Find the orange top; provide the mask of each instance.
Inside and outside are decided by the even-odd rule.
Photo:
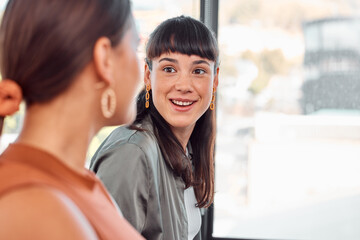
[[[119,213],[116,207],[102,184],[95,174],[85,169],[84,173],[78,173],[71,169],[51,154],[27,145],[19,144],[11,144],[0,157],[0,197],[4,194],[17,188],[21,188],[29,186],[46,186],[54,188],[62,192],[72,200],[78,207],[91,224],[98,235],[99,239],[143,239],[123,217]]]

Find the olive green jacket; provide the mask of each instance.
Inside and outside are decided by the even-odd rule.
[[[124,126],[115,129],[101,145],[91,160],[90,169],[94,171],[103,182],[119,206],[125,218],[148,240],[188,240],[188,232],[187,217],[184,200],[184,189],[185,185],[181,177],[175,176],[172,170],[165,162],[154,134],[150,120],[144,120],[140,127],[147,130],[145,131],[131,130]],[[201,240],[200,232],[194,239]]]

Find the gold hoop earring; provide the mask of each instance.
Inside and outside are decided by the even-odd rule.
[[[215,108],[215,93],[216,89],[214,87],[213,90],[212,97],[210,105],[210,110],[214,110]]]
[[[116,98],[114,90],[110,88],[107,88],[103,93],[101,99],[101,109],[104,117],[106,118],[110,118],[114,115],[115,111],[116,103]]]
[[[149,108],[149,102],[150,96],[149,92],[151,88],[151,86],[150,85],[146,85],[146,91],[145,100],[146,98],[145,107],[148,108]]]

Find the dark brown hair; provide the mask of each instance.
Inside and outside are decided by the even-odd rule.
[[[38,102],[45,102],[51,100],[70,86],[74,78],[92,59],[93,48],[98,38],[104,36],[109,38],[113,46],[117,46],[129,25],[131,14],[129,0],[67,0],[63,1],[55,0],[9,0],[2,21],[0,31],[0,66],[2,77],[16,81],[21,87],[24,99],[28,105]]]
[[[194,188],[199,207],[207,207],[213,202],[214,190],[214,160],[213,156],[214,152],[215,134],[215,113],[209,109],[203,114],[197,122],[190,138],[194,171],[190,161],[187,157],[180,143],[171,130],[169,125],[159,113],[152,102],[152,95],[150,90],[150,106],[147,110],[145,107],[145,91],[142,91],[138,97],[137,104],[138,114],[134,124],[141,122],[149,114],[153,122],[154,132],[165,160],[169,166],[177,176],[181,176],[185,183],[185,187],[194,186]],[[219,56],[217,42],[212,32],[201,22],[190,17],[180,16],[165,21],[158,26],[151,34],[146,48],[146,61],[151,71],[152,67],[152,59],[157,57],[166,52],[176,52],[189,55],[197,55],[215,62],[215,72],[218,65],[218,58]]]

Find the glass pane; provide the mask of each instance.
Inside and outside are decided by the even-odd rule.
[[[355,17],[360,13],[360,1],[320,0],[307,1],[299,0],[224,0],[219,2],[219,42],[221,54],[221,64],[217,108],[216,179],[214,237],[223,237],[279,239],[360,239],[360,120],[360,18]]]

